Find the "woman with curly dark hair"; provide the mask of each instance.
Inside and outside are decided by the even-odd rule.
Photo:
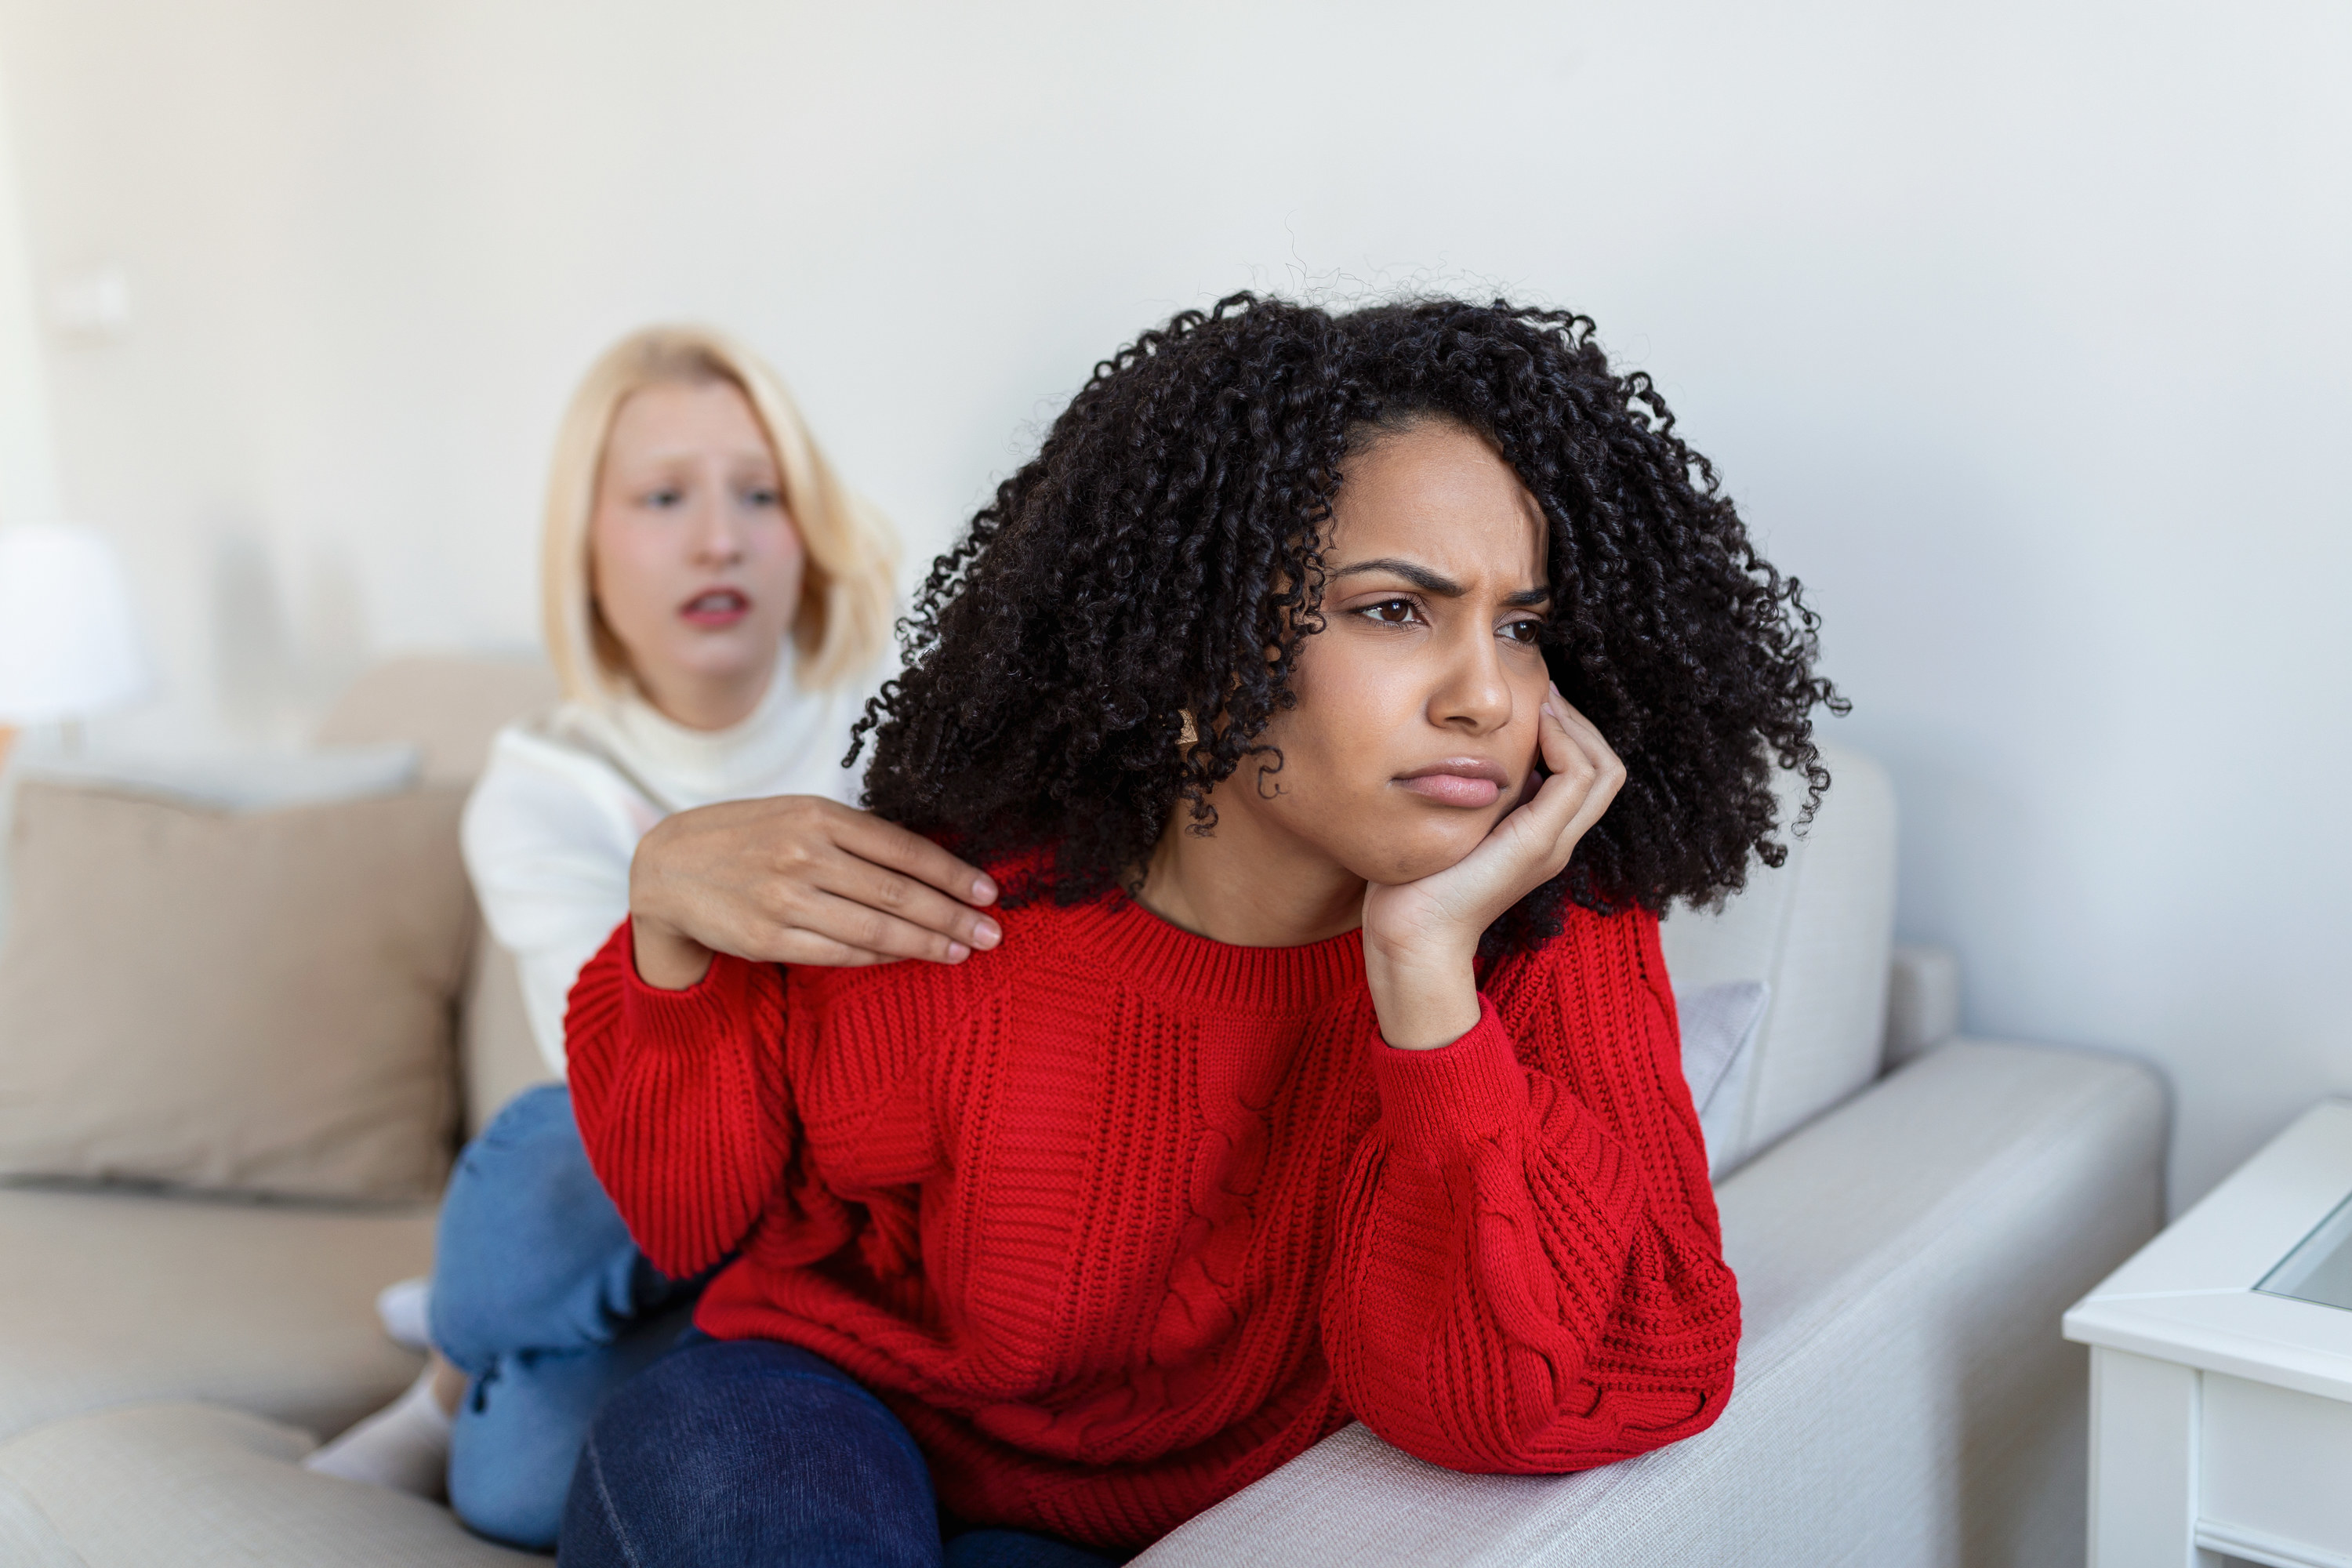
[[[990,870],[1001,907],[958,963],[785,970],[742,961],[663,872],[664,831],[641,847],[630,915],[573,991],[567,1030],[578,1116],[594,1165],[646,1253],[673,1276],[714,1268],[693,1339],[606,1404],[575,1474],[562,1549],[579,1563],[1084,1563],[1139,1547],[1355,1419],[1419,1458],[1465,1471],[1554,1473],[1614,1461],[1703,1430],[1729,1396],[1738,1324],[1656,932],[1665,905],[1737,889],[1751,856],[1777,864],[1772,768],[1825,787],[1810,715],[1835,693],[1812,673],[1814,617],[1766,563],[1644,376],[1614,374],[1580,317],[1441,300],[1338,313],[1244,295],[1173,321],[1107,362],[931,576],[910,627],[910,669],[870,708],[872,807]],[[944,894],[912,878],[839,895],[921,918]]]

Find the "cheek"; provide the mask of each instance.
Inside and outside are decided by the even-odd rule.
[[[1309,639],[1301,651],[1292,680],[1298,705],[1277,721],[1297,732],[1333,775],[1324,782],[1333,786],[1367,789],[1384,785],[1392,773],[1391,757],[1395,737],[1421,721],[1425,684],[1405,660],[1381,657],[1341,634],[1328,634]]]
[[[748,539],[747,563],[754,595],[764,604],[778,608],[788,618],[796,606],[806,563],[804,543],[796,526],[786,517],[753,530]]]
[[[1516,693],[1513,742],[1517,748],[1515,761],[1523,780],[1529,781],[1530,793],[1538,777],[1542,763],[1542,706],[1549,700],[1551,682],[1548,669],[1538,660],[1532,674],[1520,683]]]
[[[1266,779],[1266,789],[1276,792],[1261,805],[1281,817],[1286,830],[1318,843],[1358,819],[1370,805],[1381,780],[1377,760],[1379,724],[1358,721],[1350,709],[1321,702],[1301,681],[1294,684],[1300,699],[1297,707],[1276,714],[1259,740],[1280,753],[1280,769]],[[1244,762],[1234,779],[1251,783],[1250,794],[1255,798],[1255,760]]]
[[[1303,651],[1294,682],[1300,704],[1270,725],[1265,738],[1283,751],[1282,796],[1268,805],[1289,832],[1318,845],[1353,874],[1384,885],[1417,880],[1456,865],[1525,797],[1520,790],[1508,791],[1493,809],[1475,813],[1434,812],[1389,786],[1402,766],[1426,760],[1426,745],[1403,755],[1402,738],[1423,732],[1427,682],[1381,658],[1349,656],[1350,650],[1334,641]],[[1514,672],[1509,763],[1531,785],[1538,742],[1535,719],[1546,694],[1547,678],[1539,668],[1531,674]]]
[[[599,515],[591,531],[591,580],[595,597],[608,625],[626,641],[634,632],[648,631],[666,620],[670,574],[652,531],[633,527],[627,521]]]
[[[1400,767],[1399,739],[1422,724],[1420,690],[1412,680],[1336,643],[1309,642],[1293,676],[1298,706],[1278,715],[1263,738],[1283,753],[1283,769],[1272,781],[1282,793],[1261,805],[1278,818],[1285,831],[1316,846],[1353,874],[1377,881],[1408,880],[1452,863],[1483,835],[1483,827],[1469,832],[1458,847],[1452,842],[1460,834],[1433,833],[1428,813],[1416,809],[1389,786]],[[1235,779],[1248,777],[1247,764]]]

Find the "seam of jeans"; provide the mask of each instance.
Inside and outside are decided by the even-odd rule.
[[[642,1560],[635,1551],[607,1489],[593,1436],[584,1447],[583,1455],[589,1466],[598,1500],[615,1540],[631,1568],[643,1568]]]

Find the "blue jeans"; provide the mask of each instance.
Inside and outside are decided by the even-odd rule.
[[[579,1462],[562,1521],[561,1558],[563,1568],[1096,1568],[1118,1561],[1050,1537],[1012,1530],[981,1529],[944,1536],[926,1464],[908,1430],[876,1396],[828,1361],[801,1348],[759,1340],[722,1342],[691,1331],[672,1352],[613,1395],[598,1414]]]
[[[470,1380],[454,1425],[448,1481],[452,1508],[477,1532],[527,1550],[554,1546],[566,1491],[591,1420],[605,1394],[661,1356],[687,1326],[695,1286],[666,1279],[639,1252],[587,1162],[565,1087],[542,1085],[515,1097],[461,1154],[442,1203],[429,1310],[431,1339]]]

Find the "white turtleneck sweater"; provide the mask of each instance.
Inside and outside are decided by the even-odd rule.
[[[656,823],[674,812],[729,800],[808,794],[855,805],[862,776],[839,765],[871,683],[858,680],[814,693],[797,685],[790,647],[757,710],[723,731],[698,731],[676,723],[635,695],[605,704],[570,702],[500,731],[463,816],[464,860],[491,933],[517,960],[526,1011],[536,1043],[556,1074],[564,1071],[564,1014],[577,973],[627,913],[629,868],[637,843]]]

